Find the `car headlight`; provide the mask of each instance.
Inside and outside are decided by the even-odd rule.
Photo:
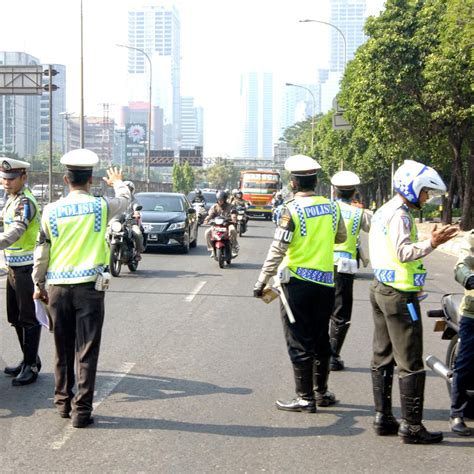
[[[168,230],[175,230],[184,229],[185,227],[185,223],[184,221],[182,222],[173,223],[169,226]]]

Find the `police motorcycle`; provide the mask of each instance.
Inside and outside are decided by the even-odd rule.
[[[240,237],[247,231],[247,222],[248,218],[246,212],[246,207],[244,206],[238,206],[234,209],[236,209],[237,215],[237,221],[236,226],[237,232]]]
[[[233,222],[222,216],[217,216],[209,222],[211,229],[210,240],[213,250],[213,252],[220,268],[224,268],[224,261],[230,266],[232,258],[232,252],[230,238],[229,225]]]
[[[133,212],[142,210],[142,206],[135,204],[132,213],[125,213],[118,217],[113,219],[109,225],[107,236],[110,249],[109,265],[111,274],[117,278],[120,274],[122,265],[127,265],[130,272],[136,272],[139,260],[134,237],[132,229],[133,225],[137,224],[137,219],[133,216]]]
[[[449,395],[451,395],[451,386],[455,362],[458,351],[460,341],[458,336],[460,315],[458,309],[463,297],[463,294],[445,294],[441,300],[441,309],[429,310],[426,315],[431,318],[437,318],[434,327],[434,332],[442,332],[441,339],[449,341],[444,362],[434,355],[429,355],[425,361],[429,368],[437,375],[443,378],[447,383]],[[468,390],[468,394],[471,398],[468,405],[464,411],[467,417],[474,418],[474,386],[472,390]]]
[[[198,225],[202,225],[207,215],[207,213],[204,202],[192,202],[192,207],[196,210],[196,214],[198,219]]]

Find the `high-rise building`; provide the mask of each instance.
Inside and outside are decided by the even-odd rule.
[[[68,118],[63,114],[66,110],[66,67],[63,65],[53,64],[51,68],[57,72],[56,76],[52,76],[52,83],[58,88],[52,92],[52,123],[53,129],[52,138],[54,151],[64,154],[66,152],[67,142],[66,136],[67,130],[67,122]],[[49,145],[49,92],[44,91],[40,99],[40,141],[41,145]],[[49,85],[49,77],[44,75],[43,78],[43,85]],[[45,71],[49,69],[49,65],[42,65]]]
[[[331,44],[330,67],[330,71],[344,71],[345,67],[345,60],[348,61],[352,59],[356,50],[366,39],[363,29],[365,21],[366,4],[366,0],[330,0],[330,23],[336,26],[342,31],[344,38],[335,28],[331,28]]]
[[[271,159],[273,155],[273,77],[272,73],[263,73],[251,72],[241,76],[241,94],[243,118],[242,158],[260,158]]]
[[[283,130],[298,122],[306,120],[307,118],[318,114],[321,109],[320,84],[301,84],[302,87],[294,86],[286,86],[283,98],[283,110],[281,120],[281,126]]]
[[[37,154],[38,146],[40,138],[40,95],[0,95],[0,153],[10,152],[17,154],[21,160]],[[8,65],[15,66],[22,65],[39,65],[40,63],[38,59],[24,52],[0,52],[0,65]]]
[[[180,148],[189,150],[199,146],[203,147],[203,107],[195,106],[193,97],[181,97],[181,144]]]
[[[142,50],[150,57],[151,67],[146,56],[135,49],[128,49],[128,76],[129,80],[130,102],[144,102],[148,101],[149,82],[150,74],[152,74],[152,99],[153,105],[159,105],[164,111],[164,147],[169,148],[175,148],[179,147],[180,129],[180,22],[178,10],[173,6],[165,6],[157,4],[156,1],[150,1],[142,6],[130,9],[128,13],[128,46]]]

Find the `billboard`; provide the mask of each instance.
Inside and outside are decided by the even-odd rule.
[[[43,70],[42,66],[26,66],[14,65],[16,66],[0,65],[0,95],[41,95],[43,92],[42,78],[43,74]]]
[[[179,154],[179,158],[180,164],[184,164],[187,160],[191,166],[198,166],[202,167],[203,161],[203,146],[197,146],[191,150],[180,150]]]
[[[127,123],[125,128],[126,144],[126,166],[144,165],[145,161],[147,132],[146,124],[142,123],[136,123]]]

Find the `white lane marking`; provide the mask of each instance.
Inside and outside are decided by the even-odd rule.
[[[110,379],[99,387],[95,396],[95,401],[92,405],[95,410],[110,394],[120,382],[132,369],[135,365],[135,363],[125,362],[119,368],[116,374],[110,377]],[[74,433],[76,429],[72,427],[72,424],[67,424],[54,442],[53,441],[49,447],[53,450],[58,450],[62,448]]]
[[[199,292],[207,282],[205,281],[200,281],[193,290],[185,299],[186,302],[191,302],[194,298]]]

